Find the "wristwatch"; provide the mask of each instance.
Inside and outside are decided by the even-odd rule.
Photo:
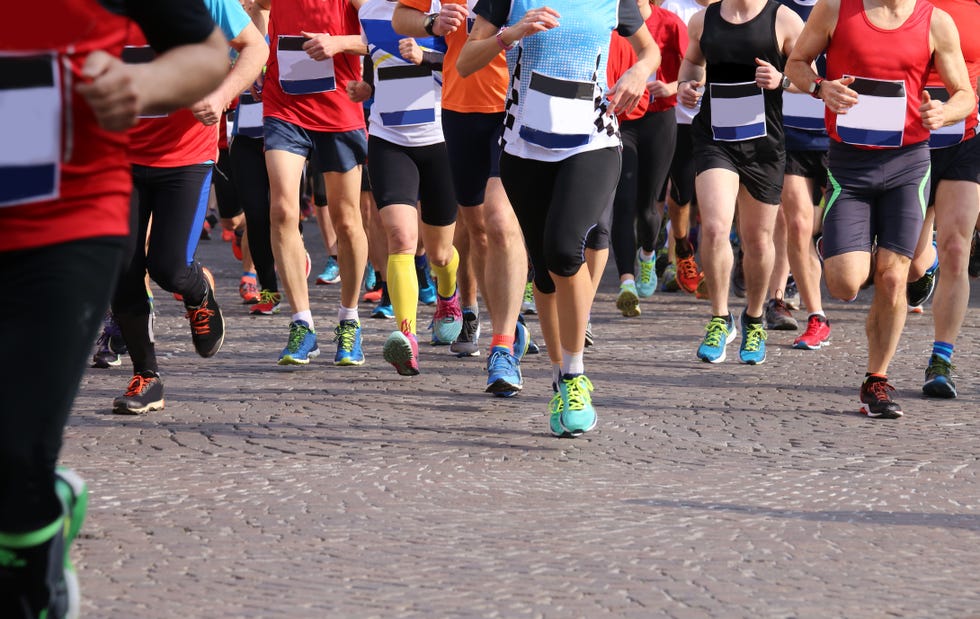
[[[784,73],[782,76],[781,82],[781,86],[783,90],[789,89],[791,87],[792,83],[788,76]]]
[[[438,17],[439,13],[432,13],[426,15],[423,23],[423,27],[426,33],[431,36],[435,36],[434,29],[434,25]]]
[[[824,80],[822,77],[816,77],[810,85],[808,92],[812,97],[820,99],[819,94],[821,85]]]

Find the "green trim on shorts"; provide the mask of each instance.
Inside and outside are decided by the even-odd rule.
[[[923,178],[918,187],[918,194],[920,205],[924,220],[926,215],[928,207],[928,192],[930,188],[931,172],[931,161]]]
[[[44,543],[53,538],[64,525],[64,517],[62,516],[43,528],[31,532],[11,534],[9,533],[0,533],[0,547],[10,549],[22,549],[37,546]]]
[[[829,198],[826,198],[826,202],[823,211],[823,215],[821,221],[823,223],[842,191],[842,187],[836,180],[830,170],[828,168],[827,173],[828,181],[832,188]]]

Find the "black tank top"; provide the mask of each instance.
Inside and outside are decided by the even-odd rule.
[[[757,16],[742,24],[733,24],[723,19],[720,12],[722,1],[709,5],[706,10],[700,44],[701,51],[706,61],[706,83],[700,111],[694,120],[695,130],[708,139],[715,139],[712,128],[712,84],[735,84],[755,81],[756,58],[766,60],[782,72],[785,66],[786,57],[782,53],[775,34],[776,15],[780,4],[774,0],[769,0]],[[782,88],[774,90],[763,90],[766,135],[745,141],[763,148],[767,146],[779,151],[784,151],[784,137],[782,113]],[[753,90],[751,85],[744,90]]]

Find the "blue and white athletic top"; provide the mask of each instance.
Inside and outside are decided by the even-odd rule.
[[[541,161],[560,161],[578,153],[621,145],[617,118],[608,111],[606,69],[611,33],[615,29],[623,36],[629,37],[645,26],[635,0],[597,0],[586,2],[570,0],[480,0],[475,8],[475,13],[499,28],[519,22],[528,10],[548,6],[560,14],[559,27],[526,37],[520,41],[511,68],[511,85],[507,100],[503,145],[506,152],[514,156]]]
[[[362,29],[362,37],[368,48],[370,60],[373,64],[375,90],[369,118],[371,135],[404,147],[430,146],[444,141],[441,120],[442,67],[423,63],[418,65],[403,59],[399,51],[399,41],[407,37],[394,32],[391,22],[397,0],[368,0],[359,10],[358,14]],[[415,39],[424,51],[445,53],[445,45],[442,38]],[[437,12],[440,7],[438,1],[433,1],[431,12]]]

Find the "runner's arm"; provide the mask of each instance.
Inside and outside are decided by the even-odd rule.
[[[976,100],[962,52],[957,28],[951,17],[946,12],[934,8],[930,28],[930,41],[933,47],[933,55],[935,66],[950,96],[949,100],[944,104],[934,101],[928,101],[928,94],[920,111],[923,116],[923,124],[932,130],[959,122],[976,109]]]

